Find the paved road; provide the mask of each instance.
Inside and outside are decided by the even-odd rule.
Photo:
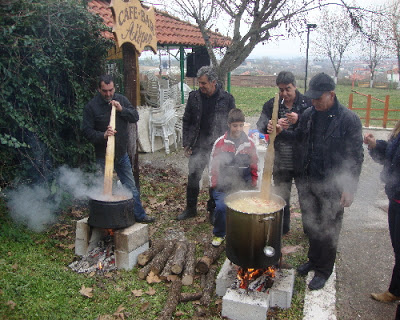
[[[373,161],[365,148],[365,158],[357,194],[353,205],[345,211],[344,221],[339,244],[339,252],[336,264],[337,280],[336,286],[337,310],[338,319],[343,320],[361,319],[366,320],[380,320],[395,319],[396,304],[384,304],[370,299],[370,292],[379,292],[387,290],[390,280],[394,259],[389,234],[387,220],[387,198],[384,193],[383,186],[379,178],[382,166]],[[373,132],[376,137],[387,140],[388,131],[376,131],[368,129],[363,131]]]

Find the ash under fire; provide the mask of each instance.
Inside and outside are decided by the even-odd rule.
[[[96,247],[89,251],[87,255],[83,256],[81,260],[75,261],[68,265],[72,270],[78,273],[90,273],[95,272],[99,274],[103,274],[117,269],[115,262],[114,247],[113,238],[110,234],[103,239],[98,242]]]

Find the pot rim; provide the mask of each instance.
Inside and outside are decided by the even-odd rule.
[[[133,196],[130,196],[132,197],[122,200],[113,201],[111,200],[109,201],[105,200],[101,200],[90,197],[89,200],[90,201],[96,202],[99,203],[121,203],[126,202],[132,200],[133,200]]]
[[[242,190],[229,194],[225,199],[225,203],[228,208],[235,212],[251,215],[258,216],[268,215],[272,215],[283,210],[283,209],[286,205],[286,201],[281,197],[279,195],[273,194],[272,193],[273,198],[277,199],[278,200],[280,205],[280,209],[273,211],[272,211],[265,213],[261,213],[245,212],[240,210],[234,209],[227,204],[227,198],[232,197],[234,196],[232,195],[247,194],[260,194],[261,192],[257,190]]]

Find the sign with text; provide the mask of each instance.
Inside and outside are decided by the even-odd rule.
[[[123,43],[128,42],[134,45],[139,54],[143,51],[146,46],[149,46],[156,54],[157,50],[157,42],[155,26],[155,11],[153,7],[146,9],[142,7],[139,0],[112,0],[110,6],[112,10],[114,22],[113,25],[113,32],[116,38],[119,47],[121,47]]]

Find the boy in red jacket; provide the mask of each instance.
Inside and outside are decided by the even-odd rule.
[[[215,141],[211,154],[209,167],[210,169],[210,185],[215,203],[213,238],[212,245],[218,248],[224,240],[226,233],[226,213],[225,196],[230,193],[240,190],[249,189],[254,189],[257,185],[257,166],[258,160],[255,143],[243,132],[245,117],[243,113],[240,109],[235,108],[230,111],[228,115],[228,124],[229,130]]]

